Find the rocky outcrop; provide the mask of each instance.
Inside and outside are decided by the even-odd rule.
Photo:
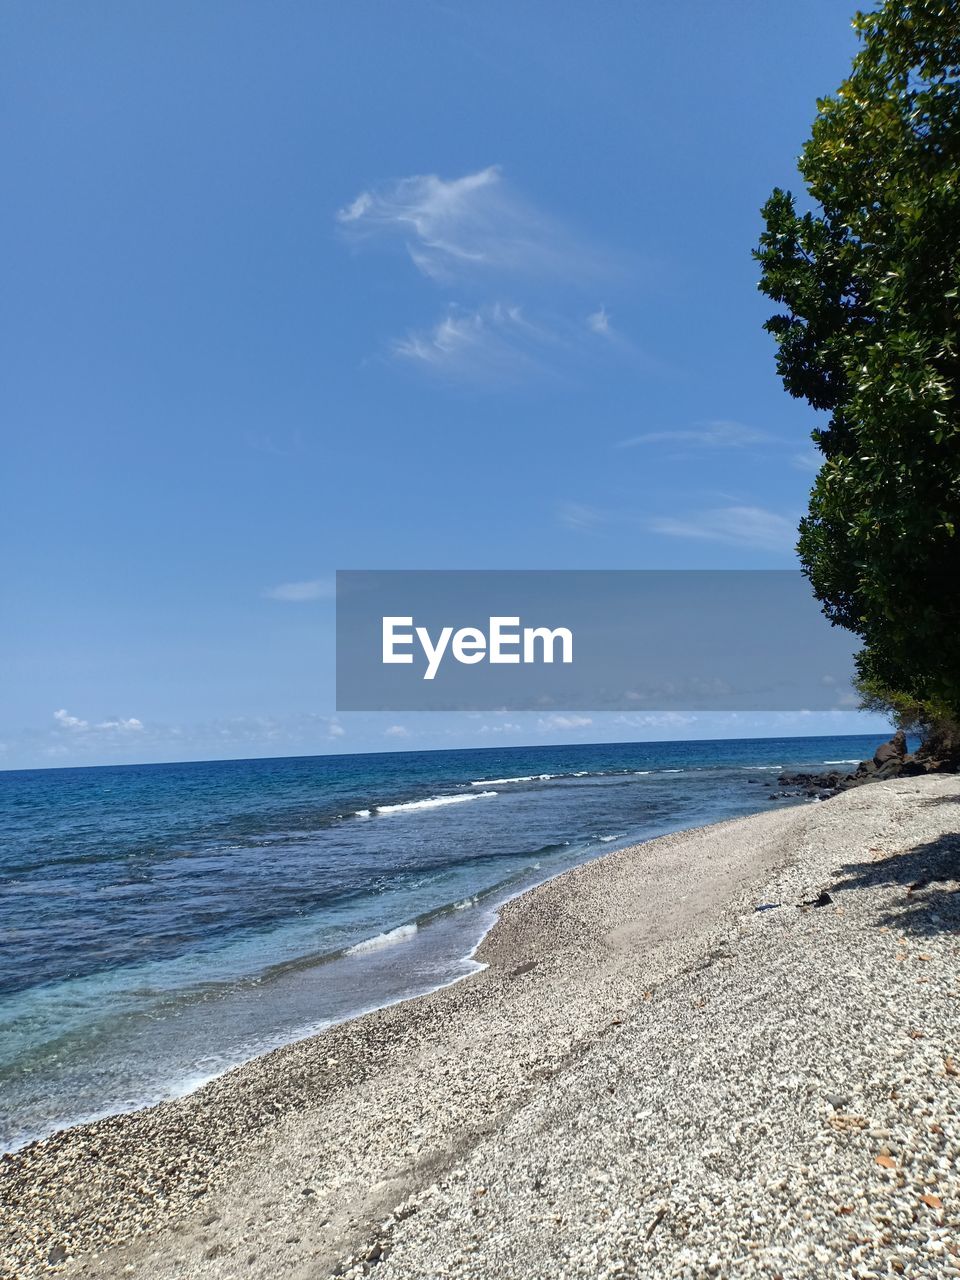
[[[873,765],[880,769],[893,762],[898,762],[902,764],[908,753],[906,736],[903,730],[898,730],[888,742],[879,745],[873,757]]]
[[[933,751],[923,744],[915,754],[909,754],[905,732],[898,730],[890,740],[880,745],[870,760],[861,761],[855,772],[843,775],[835,771],[827,773],[785,773],[779,776],[780,796],[795,795],[823,799],[868,782],[882,781],[892,778],[942,772],[956,772],[960,766],[960,761],[954,753]]]
[[[837,772],[823,773],[813,773],[799,772],[794,774],[786,773],[779,775],[778,782],[781,792],[772,794],[770,798],[774,799],[792,795],[802,795],[809,798],[826,799],[844,789],[845,776]]]

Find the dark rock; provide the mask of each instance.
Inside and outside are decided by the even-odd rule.
[[[903,767],[902,761],[898,758],[890,758],[886,762],[879,766],[873,776],[873,781],[882,781],[901,776]]]
[[[56,1265],[65,1261],[68,1255],[65,1247],[61,1244],[56,1244],[48,1251],[47,1260],[50,1265]]]
[[[874,754],[873,763],[879,768],[894,761],[902,762],[907,754],[907,747],[906,736],[903,730],[898,730],[889,741],[880,745]]]
[[[810,908],[821,908],[831,904],[833,900],[829,892],[823,889],[815,899],[807,900],[800,904],[801,907]]]
[[[872,759],[861,761],[854,772],[843,775],[835,771],[817,774],[803,772],[779,774],[778,783],[782,789],[779,795],[769,797],[779,799],[796,796],[822,800],[865,783],[930,773],[957,771],[960,767],[960,747],[954,752],[934,749],[931,743],[925,742],[914,755],[907,751],[906,734],[899,729],[891,739],[878,747]]]

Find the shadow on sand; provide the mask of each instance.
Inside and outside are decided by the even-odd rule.
[[[902,886],[903,892],[892,906],[878,916],[878,923],[922,936],[960,933],[960,832],[949,832],[906,851],[873,860],[846,864],[837,872],[840,877],[831,888],[832,893],[886,886]],[[933,798],[924,803],[933,806],[960,805],[960,794]]]

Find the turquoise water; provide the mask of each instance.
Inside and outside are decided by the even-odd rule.
[[[256,1054],[350,1016],[457,979],[476,967],[469,956],[504,899],[580,861],[657,834],[789,803],[768,798],[778,770],[854,761],[874,751],[874,736],[523,748],[32,771],[0,773],[0,942],[0,1142],[8,1148],[79,1120],[174,1096]]]

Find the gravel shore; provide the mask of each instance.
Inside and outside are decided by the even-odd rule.
[[[249,1063],[179,1101],[58,1134],[0,1162],[0,1277],[183,1278],[374,1276],[382,1280],[452,1277],[516,1280],[647,1277],[960,1276],[960,840],[960,778],[935,776],[879,783],[820,802],[665,837],[576,868],[508,905],[477,953],[488,968],[454,987],[367,1016]]]

